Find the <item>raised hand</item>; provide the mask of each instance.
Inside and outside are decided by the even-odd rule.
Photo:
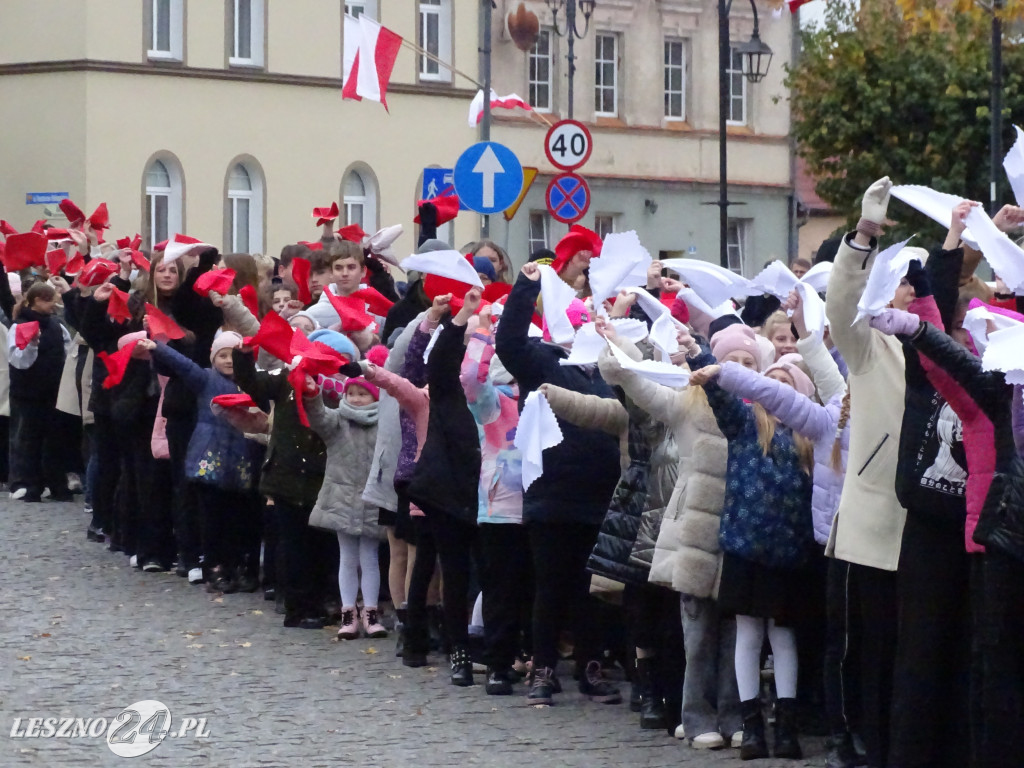
[[[538,281],[540,278],[540,268],[535,262],[527,262],[521,269],[522,274],[532,281]]]

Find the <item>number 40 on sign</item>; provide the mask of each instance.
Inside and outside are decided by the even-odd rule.
[[[557,168],[568,171],[578,168],[587,162],[592,152],[592,139],[589,130],[580,122],[573,120],[562,120],[550,128],[545,139],[545,150],[548,160]]]

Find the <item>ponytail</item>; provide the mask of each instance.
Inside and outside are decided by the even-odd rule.
[[[842,472],[842,457],[841,434],[849,422],[850,412],[850,391],[848,387],[842,400],[839,420],[837,424],[836,432],[831,454],[831,463],[832,469],[838,473]]]

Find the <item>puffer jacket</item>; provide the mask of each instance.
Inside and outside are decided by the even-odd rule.
[[[411,410],[402,407],[399,416],[401,435],[401,443],[397,459],[394,481],[395,487],[406,488],[412,477],[426,434],[428,411],[422,412],[423,421],[417,420]],[[399,374],[404,379],[417,388],[425,387],[427,381],[427,373],[424,355],[431,336],[437,325],[428,320],[424,314],[422,320],[415,325]]]
[[[334,410],[324,406],[322,396],[304,397],[307,416],[311,426],[324,442],[327,452],[326,470],[318,498],[309,518],[309,526],[346,533],[351,536],[382,538],[382,529],[378,525],[378,509],[362,500],[362,493],[372,460],[377,431],[378,403],[359,407],[351,406],[343,398]]]
[[[849,423],[846,424],[840,435],[841,455],[841,469],[837,472],[832,465],[831,458],[841,411],[842,394],[834,395],[824,407],[806,397],[787,385],[759,374],[734,362],[726,362],[717,381],[723,389],[749,401],[760,403],[767,412],[775,416],[784,424],[813,442],[815,463],[813,475],[812,516],[815,542],[823,546],[827,543],[833,518],[841,496],[849,445]]]
[[[564,436],[563,443],[544,452],[545,473],[524,492],[524,522],[562,523],[569,522],[600,526],[619,476],[618,449],[613,436],[585,430],[561,420],[559,426]],[[564,348],[529,338],[528,333],[541,284],[521,275],[508,297],[496,334],[496,346],[498,357],[520,385],[520,406],[524,404],[529,394],[544,383],[552,383],[571,390],[613,399],[614,393],[596,370],[558,364],[569,355]]]
[[[727,445],[702,390],[698,388],[676,389],[657,384],[631,371],[606,368],[607,381],[623,389],[630,399],[654,418],[668,425],[674,436],[674,449],[678,457],[676,479],[664,512],[652,557],[649,581],[684,594],[705,598],[716,596],[722,567],[718,538],[721,511],[724,500],[727,459]],[[715,358],[706,350],[686,362],[693,369],[716,363]],[[629,353],[630,343],[621,341],[620,346]]]
[[[651,456],[651,475],[648,482],[648,497],[647,508],[643,513],[629,560],[632,565],[642,568],[648,581],[658,537],[668,503],[678,479],[679,452],[676,445],[674,433],[664,425],[663,436],[659,443],[655,446]]]

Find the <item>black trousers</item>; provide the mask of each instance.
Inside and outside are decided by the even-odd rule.
[[[9,416],[0,416],[0,482],[7,483],[9,480],[10,456],[10,448],[11,420]]]
[[[205,483],[196,483],[199,503],[203,550],[206,554],[206,564],[209,568],[220,566],[232,575],[239,566],[255,567],[258,561],[262,517],[257,495],[250,491],[245,492],[225,490]]]
[[[861,681],[862,703],[861,733],[866,747],[868,768],[886,768],[889,749],[890,717],[893,671],[897,638],[897,588],[896,573],[866,566],[850,564],[850,575],[860,599],[858,607],[859,620],[863,630],[861,649]]]
[[[338,553],[336,537],[331,533],[309,527],[308,520],[312,507],[297,504],[275,497],[274,511],[277,524],[279,557],[278,589],[283,589],[286,618],[318,618],[325,615],[324,603],[331,595],[337,600],[337,563]]]
[[[653,682],[655,695],[665,701],[666,715],[671,722],[671,729],[678,725],[681,717],[683,683],[686,669],[686,657],[683,636],[679,594],[667,588],[648,583],[626,583],[623,593],[623,607],[629,627],[631,651],[638,648],[654,654],[652,661],[654,672]]]
[[[266,504],[266,500],[261,497],[263,524],[263,561],[262,584],[263,588],[275,587],[278,582],[278,567],[279,555],[277,523],[274,505]]]
[[[528,532],[522,524],[488,524],[478,525],[480,549],[479,569],[483,599],[482,607],[484,623],[484,662],[488,667],[503,669],[511,667],[522,651],[531,647],[527,639],[522,636],[529,633],[533,589],[532,566]]]
[[[477,527],[475,523],[466,522],[439,510],[425,510],[433,535],[443,575],[442,598],[446,634],[452,647],[468,649],[469,595],[474,550],[477,546]]]
[[[826,622],[823,673],[825,715],[828,728],[831,734],[840,735],[856,729],[850,718],[854,711],[853,703],[859,702],[859,684],[858,665],[851,650],[852,646],[859,646],[859,624],[851,619],[859,600],[855,590],[856,586],[850,578],[850,563],[829,558],[826,582]]]
[[[137,553],[140,564],[150,560],[155,560],[165,567],[169,567],[173,561],[175,553],[172,519],[173,512],[172,485],[171,481],[172,471],[170,459],[157,460],[153,458],[147,442],[142,448],[141,458],[136,459],[137,487],[139,498]]]
[[[120,465],[118,447],[119,437],[114,423],[109,414],[94,413],[94,423],[91,431],[93,454],[96,460],[96,483],[92,492],[93,512],[92,526],[108,532],[114,526],[115,510],[115,495],[120,475]]]
[[[30,494],[38,495],[47,487],[53,495],[64,495],[68,494],[61,444],[65,438],[57,428],[57,411],[52,403],[21,398],[10,395],[11,414],[10,435],[10,482],[12,489],[26,488]]]
[[[416,516],[409,518],[409,533],[415,541],[416,554],[407,595],[407,610],[405,626],[405,646],[411,653],[426,654],[429,650],[429,634],[427,612],[427,596],[430,582],[433,577],[437,558],[437,549],[431,525],[427,518]]]
[[[170,456],[172,515],[175,542],[180,563],[187,568],[198,567],[201,561],[200,528],[196,484],[186,481],[185,472],[185,458],[189,441],[195,426],[195,414],[184,416],[171,414],[167,417],[166,434]]]
[[[533,562],[535,584],[533,610],[533,651],[535,668],[555,668],[559,659],[558,644],[560,630],[566,625],[572,629],[577,664],[584,664],[598,657],[596,649],[600,643],[593,630],[594,611],[589,591],[590,574],[586,571],[586,565],[597,539],[600,526],[583,523],[529,522],[527,526]]]
[[[890,768],[960,768],[969,764],[968,688],[970,661],[969,561],[964,546],[964,526],[936,521],[920,511],[908,510],[897,574],[898,596],[898,636],[894,668],[889,763]]]
[[[972,602],[973,632],[970,695],[974,745],[971,765],[980,768],[1021,765],[1020,735],[1024,730],[1024,562],[990,546],[984,555],[972,555]]]

